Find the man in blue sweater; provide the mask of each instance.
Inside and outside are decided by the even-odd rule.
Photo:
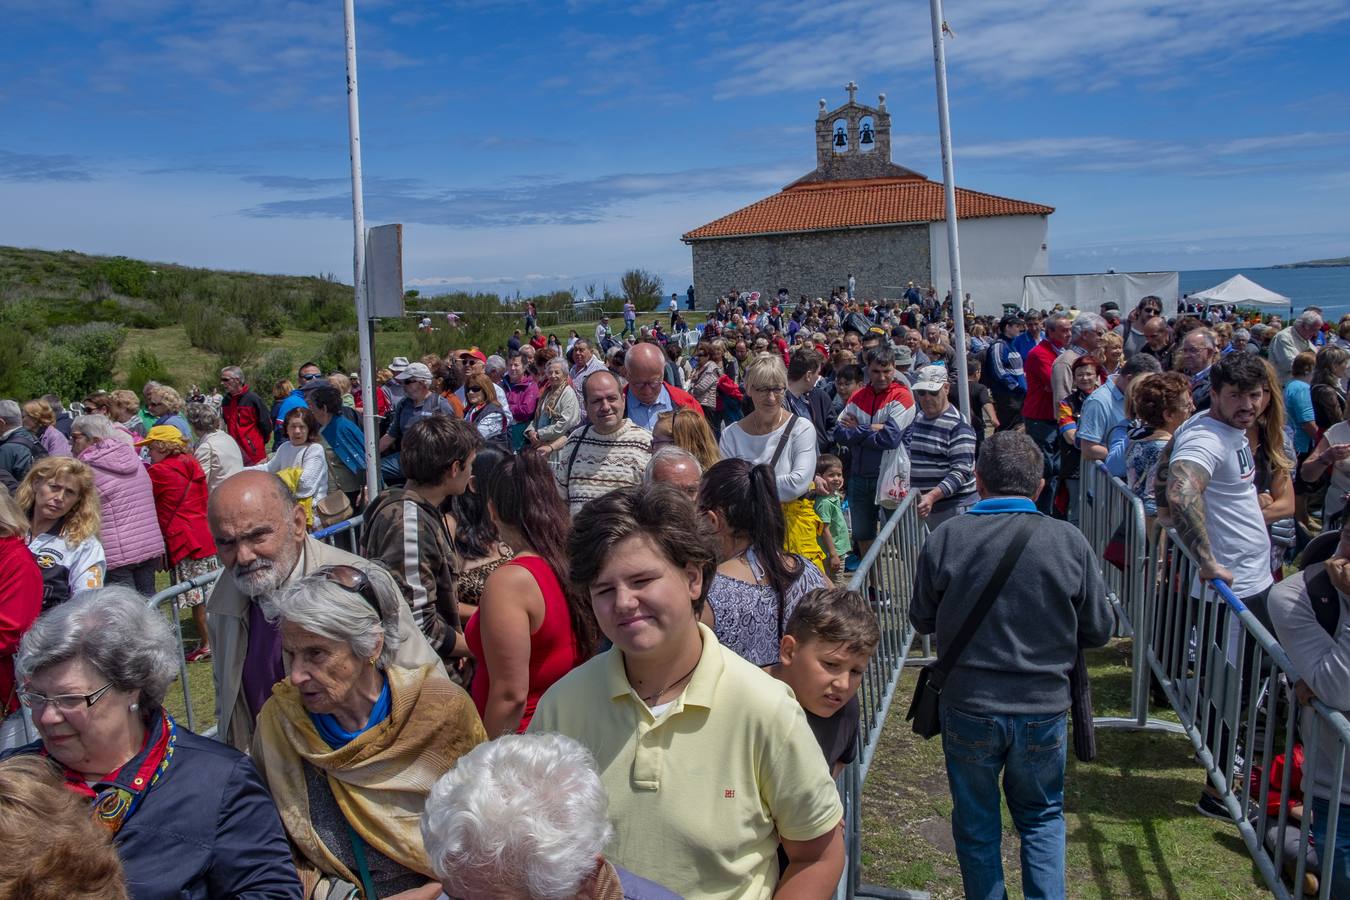
[[[1029,516],[1035,516],[1034,529],[1013,570],[945,682],[941,703],[943,748],[953,804],[952,826],[966,897],[1005,897],[1001,850],[1000,781],[1021,840],[1022,882],[1027,898],[1065,897],[1065,831],[1063,808],[1070,670],[1080,648],[1102,646],[1111,636],[1114,623],[1094,551],[1073,525],[1038,514],[1033,500],[1044,486],[1041,451],[1026,434],[1007,430],[985,440],[974,472],[981,502],[935,529],[924,544],[918,563],[910,619],[920,634],[936,634],[938,648],[950,647],[991,577],[991,560],[998,560]]]

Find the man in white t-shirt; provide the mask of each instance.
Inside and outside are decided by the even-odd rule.
[[[1256,465],[1245,432],[1255,422],[1266,379],[1265,364],[1254,355],[1234,353],[1211,366],[1211,409],[1189,419],[1175,434],[1167,478],[1167,497],[1176,534],[1200,564],[1198,578],[1224,581],[1268,629],[1273,629],[1267,609],[1267,596],[1273,584],[1270,541],[1256,484]],[[1232,753],[1236,739],[1214,715],[1207,726],[1205,741],[1222,767]],[[1225,820],[1229,814],[1208,781],[1196,807],[1201,814]],[[1200,603],[1196,631],[1205,641],[1212,628],[1203,620],[1219,614],[1219,603]],[[1251,692],[1249,666],[1239,666],[1242,676],[1242,704],[1245,708]],[[1207,651],[1202,646],[1197,651],[1203,671]]]
[[[1234,354],[1211,367],[1212,406],[1209,411],[1191,418],[1176,434],[1170,459],[1168,497],[1177,534],[1200,562],[1200,578],[1226,581],[1241,599],[1261,595],[1273,584],[1270,566],[1270,544],[1255,483],[1255,464],[1245,431],[1255,420],[1264,385],[1264,367],[1259,359]]]

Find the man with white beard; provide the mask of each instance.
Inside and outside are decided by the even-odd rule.
[[[391,577],[364,559],[318,541],[306,533],[306,515],[280,477],[263,471],[243,471],[225,480],[209,497],[208,520],[223,570],[207,601],[208,628],[212,649],[218,739],[246,753],[250,748],[255,717],[271,694],[272,686],[287,675],[282,659],[280,634],[276,625],[266,620],[265,611],[273,594],[297,580],[332,566],[358,566],[373,579]],[[392,664],[413,669],[429,663],[443,665],[415,624],[408,606],[399,604],[399,630],[402,640]],[[391,580],[390,590],[398,593]]]

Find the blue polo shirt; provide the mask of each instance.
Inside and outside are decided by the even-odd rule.
[[[1015,513],[1023,513],[1040,514],[1033,500],[1028,498],[1007,496],[1001,496],[983,499],[967,509],[966,514],[973,515]]]
[[[1083,403],[1078,426],[1077,439],[1080,445],[1085,441],[1106,445],[1106,435],[1114,425],[1125,419],[1124,396],[1117,386],[1113,377],[1090,394]]]
[[[630,387],[628,390],[626,416],[640,427],[650,432],[653,430],[659,416],[663,412],[673,411],[673,405],[669,392],[664,383],[655,402],[649,405],[642,403]]]

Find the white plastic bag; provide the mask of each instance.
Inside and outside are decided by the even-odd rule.
[[[887,509],[896,509],[910,491],[911,459],[903,442],[899,447],[884,452],[879,466],[875,502],[877,506]],[[899,416],[891,417],[899,429],[904,432],[914,420],[914,408],[910,407]]]

